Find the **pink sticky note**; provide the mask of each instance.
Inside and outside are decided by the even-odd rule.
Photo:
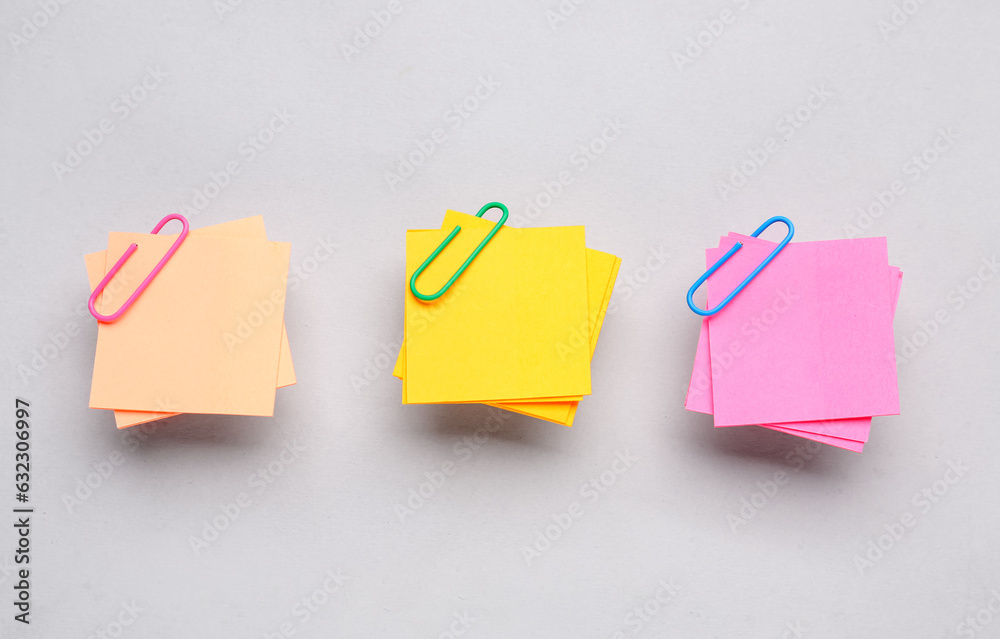
[[[854,448],[852,440],[863,443],[868,442],[872,421],[872,417],[868,417],[816,422],[799,422],[784,424],[767,424],[762,426],[769,429],[787,433],[828,444],[861,452],[861,447]],[[902,278],[902,271],[897,267],[890,266],[891,278],[893,292],[892,301],[892,308],[895,315],[901,290]],[[833,436],[833,441],[824,441],[821,437]]]
[[[816,440],[825,443],[861,452],[861,449],[853,446],[854,442],[868,442],[872,421],[872,417],[858,418],[840,419],[817,422],[796,422],[781,424],[763,424],[762,427]],[[890,282],[891,306],[894,317],[902,285],[902,272],[898,267],[890,266]],[[777,244],[731,232],[729,236],[745,243],[758,243],[773,248]],[[805,433],[814,433],[817,437],[811,437]]]
[[[817,422],[792,422],[785,424],[761,424],[762,427],[860,453],[868,439],[871,425],[871,417]],[[704,320],[698,346],[695,365],[685,407],[689,410],[708,414],[712,414],[712,372],[709,349],[707,320]]]
[[[863,452],[863,449],[866,442],[820,434],[796,430],[779,426],[764,426],[769,429],[793,435],[807,439],[859,453]]]
[[[858,445],[868,441],[871,424],[871,417],[813,422],[794,422],[783,424],[761,424],[766,428],[861,452]],[[726,372],[719,366],[713,371],[710,358],[708,328],[708,321],[707,317],[702,323],[691,380],[685,405],[688,410],[709,414],[713,413],[713,397],[712,378],[713,372],[722,375]],[[893,311],[895,312],[901,289],[902,273],[898,267],[890,267]]]
[[[818,421],[898,414],[899,406],[892,328],[892,290],[885,238],[792,243],[726,308],[708,321],[710,362],[732,362],[724,374],[713,379],[713,409],[718,426]],[[749,241],[708,280],[708,306],[716,306],[774,247],[770,242]],[[727,236],[717,249],[707,251],[707,264],[714,264],[737,240]]]

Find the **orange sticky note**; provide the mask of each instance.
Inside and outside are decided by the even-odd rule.
[[[266,239],[266,231],[262,215],[256,216],[191,230],[192,235],[211,237],[237,237]],[[283,325],[276,387],[281,388],[293,385],[297,382],[286,329]],[[115,410],[114,413],[117,427],[121,429],[173,416],[181,413]],[[95,288],[105,274],[106,262],[106,250],[85,255],[85,260],[91,291]],[[128,261],[124,268],[131,269]]]
[[[290,244],[254,239],[191,235],[143,294],[117,322],[99,324],[90,407],[155,412],[178,412],[272,416],[280,350]],[[97,308],[105,314],[117,309],[175,240],[174,236],[131,233],[110,233],[106,264],[112,264],[132,242],[140,247],[98,301]]]

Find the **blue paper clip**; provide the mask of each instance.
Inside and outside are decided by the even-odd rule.
[[[763,262],[757,266],[753,272],[715,308],[710,310],[703,310],[695,306],[693,299],[694,294],[700,286],[739,250],[743,247],[743,242],[737,242],[728,252],[705,273],[701,276],[689,290],[687,296],[687,304],[694,313],[704,317],[712,316],[723,309],[779,254],[792,239],[795,231],[793,223],[787,218],[782,216],[775,216],[768,220],[753,233],[752,237],[758,237],[775,222],[783,222],[788,228],[788,232],[785,238]]]

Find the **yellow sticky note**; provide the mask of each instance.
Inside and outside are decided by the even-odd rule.
[[[272,416],[277,375],[290,244],[256,239],[191,235],[128,311],[117,322],[99,324],[90,407],[139,411],[253,415]],[[98,302],[98,309],[105,314],[117,309],[173,243],[175,237],[132,233],[111,233],[106,264],[113,264],[132,242],[140,245],[125,269],[116,276]]]
[[[589,344],[591,357],[593,357],[621,262],[619,257],[587,248],[588,290]],[[551,401],[521,400],[488,404],[504,409],[568,426],[572,424],[581,397],[555,399]],[[488,220],[451,211],[441,229],[450,230],[456,222],[464,228],[474,228],[489,231],[494,223]],[[392,374],[402,380],[404,385],[404,398],[406,381],[404,375],[405,348],[401,348]],[[435,316],[443,311],[429,306],[420,315],[422,323],[434,321]],[[579,348],[582,344],[583,335],[577,334],[562,348]],[[462,283],[460,279],[454,287],[461,287]]]
[[[262,215],[256,216],[191,230],[190,235],[210,237],[237,237],[266,239],[266,231]],[[276,387],[281,388],[293,385],[297,382],[286,330],[283,325]],[[121,429],[173,416],[180,413],[115,410],[114,413],[117,427]],[[104,276],[106,265],[106,250],[84,255],[90,287],[92,291]],[[124,268],[130,269],[128,261]]]
[[[590,358],[595,353],[600,333],[620,266],[621,259],[613,255],[587,248],[588,276],[588,300],[590,324],[589,339],[585,348],[589,348]],[[493,403],[489,405],[568,426],[572,425],[580,400],[568,401],[537,402],[525,403]],[[565,348],[580,348],[580,341],[574,340],[567,344]]]
[[[590,323],[591,323],[589,344],[591,357],[593,357],[621,262],[619,257],[587,248],[588,262],[588,295]],[[564,400],[543,402],[518,402],[490,403],[489,405],[567,426],[572,426],[580,400]],[[393,373],[396,377],[401,379],[405,385],[404,371],[405,348],[401,348]]]
[[[590,395],[589,349],[562,351],[558,348],[577,331],[588,329],[587,262],[583,227],[558,227],[521,230],[504,226],[461,276],[461,283],[430,305],[420,301],[406,290],[406,307],[404,378],[406,403],[463,403]],[[489,231],[467,225],[419,278],[418,289],[427,292],[439,290]],[[407,232],[407,283],[410,276],[464,216],[448,210],[443,230]],[[431,306],[438,313],[431,322],[420,316]]]

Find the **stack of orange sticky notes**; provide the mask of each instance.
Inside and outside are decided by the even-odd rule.
[[[573,423],[580,400],[591,393],[590,366],[621,261],[618,257],[587,248],[583,226],[528,228],[501,226],[444,294],[433,300],[418,299],[409,286],[412,275],[418,271],[417,287],[420,292],[439,291],[497,226],[495,222],[449,210],[440,229],[407,231],[404,341],[394,372],[403,382],[403,404],[481,403],[568,426]],[[419,268],[457,226],[461,229],[424,271]],[[504,207],[494,203],[485,209]]]
[[[115,322],[99,321],[90,408],[113,410],[118,429],[185,413],[273,416],[276,389],[296,383],[284,321],[286,286],[290,255],[289,243],[268,241],[262,216],[191,230],[151,283]],[[92,292],[133,243],[139,245],[95,301],[95,311],[106,316],[118,311],[179,237],[175,235],[111,232],[107,250],[84,256]]]

